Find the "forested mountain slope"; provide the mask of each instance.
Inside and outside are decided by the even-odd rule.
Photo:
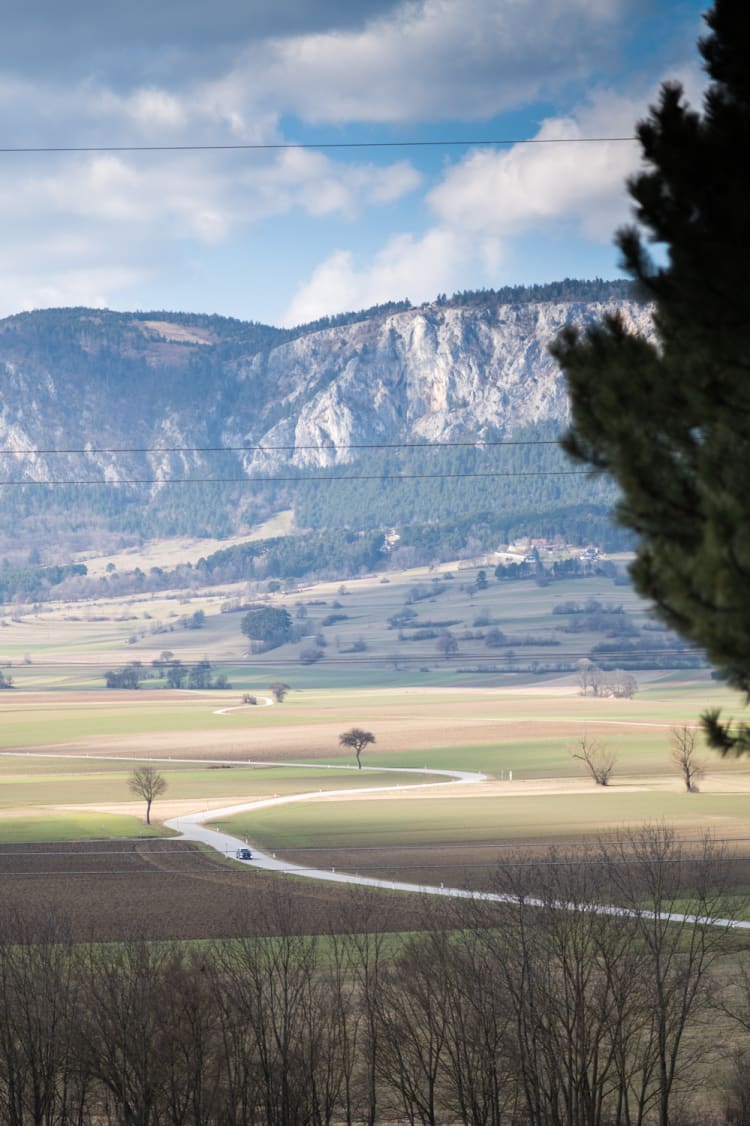
[[[556,473],[568,467],[552,442],[568,410],[563,380],[546,347],[564,324],[588,322],[617,307],[633,331],[649,332],[649,312],[618,283],[564,282],[555,286],[459,294],[415,309],[403,302],[286,330],[219,317],[159,312],[130,314],[80,308],[39,311],[0,320],[0,477],[3,481],[0,530],[13,533],[14,543],[69,542],[71,536],[202,534],[237,531],[278,508],[293,505],[299,528],[369,528],[390,525],[451,525],[480,513],[526,520],[574,509],[605,512],[612,495],[600,484]],[[498,448],[492,444],[511,439],[535,443]],[[322,482],[315,478],[342,475],[359,481]],[[382,482],[393,475],[413,477],[409,482]],[[435,443],[452,443],[448,449],[426,448]]]

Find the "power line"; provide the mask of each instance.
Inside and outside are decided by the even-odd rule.
[[[468,147],[573,144],[632,143],[639,140],[635,135],[619,136],[554,137],[546,138],[495,138],[382,141],[320,142],[236,143],[218,144],[145,145],[34,146],[0,146],[0,154],[85,154],[89,153],[232,152],[308,150],[334,150],[412,148]]]
[[[591,650],[560,651],[555,646],[543,643],[529,644],[509,637],[508,642],[493,653],[483,651],[461,650],[446,657],[436,656],[434,651],[406,654],[400,653],[360,654],[334,653],[321,658],[325,667],[356,664],[369,665],[417,662],[423,664],[428,659],[434,663],[431,671],[461,671],[454,667],[456,662],[474,661],[496,663],[507,660],[507,653],[513,651],[515,663],[522,664],[541,661],[540,650],[545,650],[546,663],[557,664],[562,661],[577,661],[589,657]],[[126,668],[134,662],[129,661],[123,666],[115,655],[98,663],[67,664],[60,662],[35,660],[31,666],[21,663],[9,666],[15,673],[34,670],[41,672],[53,671],[84,675],[93,674],[101,675],[103,669]],[[662,649],[616,650],[593,654],[600,660],[609,663],[615,660],[652,660],[661,662],[674,658],[702,657],[702,649],[674,646]],[[211,670],[226,669],[249,673],[257,669],[299,667],[299,656],[263,660],[263,653],[256,658],[218,659],[209,660]],[[186,657],[180,660],[182,669],[189,673],[193,664],[201,658]],[[148,692],[148,678],[143,677],[139,685]],[[519,649],[532,650],[533,654],[520,655]],[[435,637],[423,639],[424,643],[437,640],[440,634]],[[515,672],[515,669],[497,669],[498,672]],[[141,666],[146,672],[150,668],[149,664]],[[158,692],[169,690],[155,687]],[[194,691],[214,691],[207,688]],[[164,637],[162,632],[153,637]],[[461,637],[454,635],[460,644]]]
[[[26,448],[22,449],[0,448],[0,455],[26,456],[31,455],[63,455],[191,453],[256,452],[311,451],[326,452],[333,450],[376,450],[381,449],[396,450],[401,449],[438,450],[444,448],[491,448],[537,446],[559,446],[558,439],[511,439],[499,441],[487,441],[479,439],[459,441],[384,443],[334,443],[311,445],[298,444],[278,445],[177,446],[137,447],[108,447]]]
[[[519,471],[484,471],[419,473],[402,475],[376,474],[330,476],[321,475],[289,476],[190,478],[128,478],[115,481],[86,479],[54,479],[44,478],[19,480],[13,479],[0,480],[0,486],[7,487],[45,486],[96,486],[101,487],[132,486],[220,484],[241,484],[258,486],[270,483],[342,482],[377,481],[384,483],[434,479],[505,478],[568,476],[590,477],[589,470],[523,470]]]

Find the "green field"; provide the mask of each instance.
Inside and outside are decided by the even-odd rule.
[[[384,771],[375,774],[340,768],[324,769],[297,767],[199,767],[167,762],[159,762],[159,770],[167,782],[166,798],[173,799],[193,799],[199,804],[201,800],[227,798],[227,805],[240,800],[329,789],[342,790],[374,786],[408,786],[410,779]],[[128,782],[132,769],[140,763],[109,762],[70,758],[33,758],[29,756],[0,757],[0,810],[53,805],[83,805],[134,801]],[[436,776],[424,778],[414,776],[412,783],[441,780]],[[0,840],[4,835],[6,821],[0,820]],[[158,801],[152,810],[158,816]]]
[[[706,753],[708,772],[704,793],[685,798],[670,764],[669,728],[694,723],[707,705],[740,712],[739,700],[703,670],[668,669],[634,674],[641,682],[633,700],[578,696],[574,671],[552,677],[529,672],[530,661],[567,663],[569,669],[607,635],[605,628],[572,630],[570,617],[553,611],[570,602],[618,606],[644,638],[653,624],[646,605],[629,589],[601,576],[538,587],[532,582],[500,584],[490,576],[486,589],[476,589],[477,566],[453,570],[453,577],[422,570],[280,593],[270,601],[287,608],[303,633],[323,640],[321,660],[309,667],[299,662],[301,640],[251,658],[231,598],[241,607],[247,590],[154,595],[65,606],[42,606],[0,619],[6,669],[16,687],[0,694],[0,748],[17,753],[0,757],[0,837],[10,840],[17,811],[29,810],[28,823],[61,834],[59,807],[139,807],[128,788],[128,776],[136,760],[156,760],[169,785],[163,802],[236,802],[322,790],[409,784],[391,768],[466,769],[519,785],[558,780],[562,789],[587,776],[572,754],[583,735],[600,740],[619,754],[613,785],[604,797],[594,788],[582,794],[459,797],[459,790],[445,790],[445,796],[302,804],[255,813],[247,830],[254,839],[276,842],[442,842],[564,835],[653,818],[739,827],[746,818],[744,789],[750,794],[750,761],[724,761]],[[167,691],[152,664],[166,650],[186,664],[206,657],[234,683],[232,691]],[[147,678],[138,691],[104,691],[103,671],[139,660]],[[374,732],[376,743],[363,754],[364,772],[351,771],[353,756],[338,743],[340,733],[355,725]],[[459,643],[458,654],[445,661],[432,639],[414,640],[415,627],[450,628]],[[241,707],[244,690],[266,697],[272,681],[284,680],[291,688],[282,705]],[[513,645],[492,649],[485,644],[486,631],[496,625]],[[193,631],[178,624],[198,608],[205,610],[205,628]],[[406,610],[416,615],[405,628],[394,627],[388,619]],[[248,767],[247,760],[288,761],[291,767]],[[66,757],[32,758],[23,751],[46,750]],[[180,758],[215,760],[216,766],[176,761]],[[329,764],[321,771],[299,763]]]
[[[31,818],[12,818],[0,820],[0,841],[7,843],[21,843],[67,841],[85,841],[118,838],[143,838],[166,835],[163,826],[147,826],[136,818],[122,815],[83,812],[72,814],[47,815]]]
[[[607,637],[607,621],[571,632],[567,615],[554,612],[571,602],[597,601],[607,608],[620,607],[631,629],[653,625],[646,604],[628,587],[603,576],[558,581],[539,589],[532,580],[498,584],[488,563],[486,589],[476,589],[479,566],[444,568],[439,573],[420,568],[377,578],[357,579],[273,595],[272,603],[290,610],[301,637],[248,661],[247,644],[240,630],[243,590],[239,584],[234,594],[237,612],[232,611],[232,591],[170,592],[110,600],[103,598],[80,604],[23,608],[0,619],[0,663],[12,664],[10,671],[18,687],[104,688],[103,671],[138,659],[150,675],[152,660],[167,649],[185,663],[206,657],[228,675],[235,689],[261,692],[271,680],[282,678],[304,689],[394,687],[407,683],[428,686],[536,683],[540,670],[575,669],[575,662]],[[438,634],[448,628],[457,640],[458,651],[447,659],[438,651]],[[301,662],[300,654],[312,636],[320,646],[321,658],[311,666]],[[189,630],[179,623],[199,608],[207,614],[202,630]],[[486,633],[495,626],[507,637],[502,647],[488,647]],[[406,610],[416,615],[402,630],[389,620]]]
[[[361,803],[307,802],[290,807],[260,810],[219,821],[222,829],[237,836],[248,837],[267,849],[341,848],[456,843],[500,843],[517,839],[573,837],[583,834],[600,834],[649,822],[666,822],[681,832],[709,828],[718,835],[736,830],[737,824],[746,821],[750,808],[750,799],[747,795],[626,792],[610,789],[577,794],[455,799],[424,797]]]

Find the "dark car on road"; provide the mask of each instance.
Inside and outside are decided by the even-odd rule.
[[[236,859],[241,860],[248,860],[252,859],[252,852],[250,848],[244,847],[236,850]]]

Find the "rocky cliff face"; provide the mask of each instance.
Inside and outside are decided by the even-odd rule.
[[[216,464],[201,450],[210,446],[229,450],[223,463],[249,475],[272,471],[287,463],[306,469],[356,461],[358,445],[480,439],[510,434],[520,426],[550,418],[564,419],[568,407],[562,378],[547,346],[565,324],[587,324],[618,306],[632,331],[649,334],[649,310],[631,301],[504,304],[491,300],[471,306],[437,304],[283,338],[277,330],[265,329],[261,343],[239,323],[219,319],[119,314],[88,310],[59,310],[23,315],[0,322],[0,474],[6,479],[35,481],[55,477],[110,480],[181,477]]]
[[[268,400],[257,416],[239,413],[230,420],[232,433],[241,433],[246,442],[270,448],[246,454],[242,461],[248,472],[272,470],[287,460],[299,466],[323,466],[356,460],[355,446],[389,442],[479,439],[488,434],[508,434],[523,425],[566,416],[567,400],[562,377],[547,347],[565,324],[586,324],[615,309],[615,304],[541,303],[478,308],[426,307],[359,324],[318,332],[281,345],[237,367],[238,378],[274,388],[277,397]],[[632,302],[621,306],[627,325],[635,332],[650,332],[648,310]]]

